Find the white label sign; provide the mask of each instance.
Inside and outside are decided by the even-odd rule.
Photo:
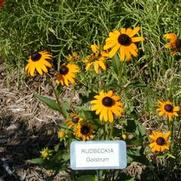
[[[120,169],[125,168],[127,164],[126,153],[126,143],[123,141],[85,141],[87,142],[81,141],[75,141],[71,143],[70,154],[70,165],[72,169],[77,170],[86,170],[107,169]]]

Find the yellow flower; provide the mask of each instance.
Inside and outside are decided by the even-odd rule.
[[[84,61],[86,65],[86,70],[87,72],[90,68],[94,68],[94,69],[97,74],[99,73],[101,69],[104,70],[106,70],[106,67],[105,62],[108,57],[108,53],[105,51],[101,51],[101,48],[95,44],[93,45],[91,45],[91,49],[93,53],[85,58]]]
[[[52,154],[52,150],[49,150],[47,147],[45,148],[41,151],[40,152],[42,158],[45,159],[49,159],[49,158]]]
[[[65,122],[69,129],[70,128],[74,128],[81,120],[82,122],[82,118],[80,118],[77,114],[73,113],[71,115],[70,113],[70,118],[65,121]]]
[[[69,63],[70,64],[62,64],[60,67],[59,71],[56,75],[56,79],[57,83],[61,83],[59,84],[64,85],[68,86],[69,84],[73,84],[75,83],[75,79],[76,73],[80,72],[79,71],[79,67],[77,65]]]
[[[172,33],[167,33],[169,34],[165,34],[164,37],[167,41],[168,39],[168,42],[165,46],[165,48],[167,48],[171,49],[171,53],[174,55],[176,55],[181,49],[181,39],[179,39],[179,38],[176,34]]]
[[[65,138],[66,134],[64,130],[60,129],[57,134],[58,134],[58,138],[62,140],[63,139]]]
[[[114,31],[109,33],[109,37],[106,39],[106,43],[104,47],[104,50],[108,50],[111,49],[109,53],[109,57],[111,58],[119,51],[120,60],[122,61],[127,60],[125,61],[130,61],[132,57],[132,55],[135,57],[139,56],[138,55],[138,49],[135,43],[142,41],[144,41],[144,38],[142,37],[135,37],[135,35],[139,32],[140,28],[141,27],[137,27],[133,29],[129,28],[121,28],[120,30],[116,30]]]
[[[76,61],[80,59],[80,57],[77,52],[72,52],[72,54],[70,54],[67,56],[66,57],[67,61],[72,62]]]
[[[170,144],[169,140],[170,132],[171,131],[164,133],[163,133],[160,131],[153,131],[151,135],[149,135],[150,139],[150,143],[149,145],[151,149],[152,152],[164,152],[165,150],[169,150]]]
[[[74,131],[75,136],[78,138],[82,139],[84,141],[92,139],[94,137],[93,132],[94,134],[94,129],[92,125],[90,123],[84,122],[80,122],[76,125],[78,126],[75,126]]]
[[[115,95],[113,92],[114,91],[109,91],[106,93],[105,94],[102,90],[99,94],[94,97],[97,100],[92,100],[91,103],[91,109],[92,111],[96,111],[96,114],[99,114],[99,117],[101,121],[109,122],[113,122],[114,116],[120,117],[122,115],[123,111],[123,105],[121,101],[120,102],[120,97]]]
[[[157,109],[159,116],[163,116],[169,119],[170,121],[173,117],[177,117],[178,115],[179,110],[180,112],[180,107],[178,106],[174,106],[173,103],[172,103],[168,100],[166,101],[159,101],[158,104],[158,109]]]
[[[35,71],[39,73],[41,75],[43,75],[43,72],[47,73],[48,71],[47,67],[48,68],[51,68],[52,66],[52,64],[50,63],[52,59],[52,55],[46,51],[41,51],[36,53],[35,53],[30,56],[28,62],[28,63],[25,68],[25,71],[31,76],[35,76]]]

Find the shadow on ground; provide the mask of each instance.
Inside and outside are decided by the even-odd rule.
[[[57,143],[58,143],[58,139],[56,134],[57,130],[57,126],[55,123],[43,124],[42,127],[29,129],[27,120],[16,119],[9,113],[4,113],[0,115],[0,180],[6,181],[17,180],[22,180],[16,173],[16,169],[21,170],[27,167],[29,168],[33,166],[25,162],[30,159],[38,157],[40,150],[46,146],[50,148]],[[34,180],[44,180],[43,178],[39,179],[37,178]],[[23,173],[26,178],[28,173]]]
[[[40,156],[40,150],[45,147],[53,148],[53,146],[59,142],[56,132],[57,132],[57,124],[55,123],[42,124],[42,127],[35,127],[29,128],[28,121],[15,118],[11,113],[8,112],[0,114],[0,181],[27,181],[31,180],[40,181],[46,181],[50,180],[59,181],[67,181],[67,177],[64,179],[62,179],[62,175],[58,175],[56,180],[52,173],[50,173],[46,170],[34,165],[28,163],[26,161]],[[136,164],[128,166],[125,173],[120,170],[120,178],[117,180],[126,180],[132,178],[129,176],[135,177],[135,180],[139,180],[150,181],[154,180],[156,174],[157,178],[158,176],[158,180],[169,181],[179,181],[181,177],[181,174],[176,171],[172,170],[168,170],[168,168],[160,167],[156,164],[154,170],[147,167],[144,168],[143,165]]]

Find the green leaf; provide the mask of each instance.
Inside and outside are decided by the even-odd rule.
[[[128,155],[141,156],[141,155],[140,151],[141,147],[136,148],[138,149],[128,149],[127,152]]]
[[[58,144],[54,146],[54,150],[57,152],[59,150],[60,144],[59,142]]]
[[[128,149],[127,151],[128,163],[130,163],[134,161],[139,162],[144,164],[148,164],[149,162],[147,158],[144,154],[144,149],[143,147],[139,147],[136,149]]]
[[[138,131],[141,136],[142,137],[146,135],[146,130],[144,126],[142,125],[137,121],[136,120],[137,129]]]
[[[135,132],[136,128],[136,124],[135,120],[131,119],[130,118],[127,122],[126,131],[129,132]]]
[[[68,107],[66,103],[64,103],[61,105],[58,104],[57,101],[48,97],[39,95],[38,94],[34,94],[36,98],[40,99],[39,100],[50,108],[61,113],[66,117],[68,116],[68,115],[67,111]]]
[[[169,153],[165,154],[167,155],[167,158],[171,158],[175,159],[177,158],[173,155]]]
[[[80,181],[95,181],[96,179],[95,175],[83,175],[81,176],[80,176],[75,180]]]
[[[131,83],[128,85],[136,88],[141,87],[145,87],[148,86],[144,83],[138,82],[140,81],[136,81]]]
[[[36,159],[27,160],[28,163],[36,164],[41,165],[45,162],[44,161],[42,158],[34,158]]]
[[[50,98],[45,96],[40,96],[42,95],[35,94],[36,99],[37,98],[42,102],[52,109],[60,112],[61,110],[60,106],[59,105],[56,101],[56,100]]]
[[[149,160],[147,159],[145,155],[139,156],[129,155],[128,158],[128,164],[132,163],[133,161],[136,162],[142,163],[146,165],[150,164],[149,163]]]
[[[140,139],[138,136],[137,138],[135,134],[135,138],[128,140],[127,139],[127,144],[138,146],[139,144],[141,146],[143,143],[143,139]]]

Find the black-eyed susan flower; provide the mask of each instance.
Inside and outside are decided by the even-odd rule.
[[[69,84],[74,84],[75,82],[76,73],[80,72],[79,71],[79,67],[77,65],[69,63],[70,64],[64,64],[60,65],[60,67],[59,71],[56,75],[56,79],[57,83],[61,83],[59,84],[63,85],[69,86]]]
[[[109,91],[106,93],[102,91],[99,94],[94,97],[96,99],[91,101],[91,109],[92,111],[96,111],[96,114],[99,115],[100,120],[102,121],[109,122],[113,122],[114,118],[114,116],[119,117],[122,115],[123,111],[123,105],[121,101],[119,96],[117,96],[112,92],[114,91]]]
[[[180,50],[181,52],[181,39],[174,33],[167,33],[169,34],[165,34],[164,37],[167,41],[168,39],[168,42],[165,46],[165,48],[167,48],[171,49],[171,53],[174,55],[176,55]]]
[[[73,113],[71,114],[70,115],[70,116],[65,122],[69,129],[70,128],[74,128],[78,123],[82,121],[82,117],[81,119],[77,114]]]
[[[51,68],[52,66],[51,59],[52,61],[52,56],[49,52],[45,51],[42,51],[35,53],[30,56],[28,62],[28,63],[25,68],[25,71],[31,76],[35,76],[36,72],[37,72],[41,75],[43,75],[43,72],[46,73],[48,72],[48,68]]]
[[[95,44],[93,45],[91,45],[91,49],[93,53],[92,54],[88,56],[83,60],[86,65],[86,71],[92,68],[94,69],[97,74],[102,70],[106,70],[106,67],[105,62],[108,57],[108,55],[107,51],[102,51],[100,46],[98,46]]]
[[[67,56],[66,57],[67,61],[72,62],[74,62],[80,59],[80,57],[78,53],[77,52],[73,52]]]
[[[94,129],[93,125],[87,122],[81,121],[83,122],[80,122],[76,125],[74,129],[74,133],[75,137],[76,137],[84,141],[92,139],[94,136]]]
[[[61,139],[63,139],[65,136],[66,135],[64,130],[60,129],[59,131],[58,129],[57,135],[58,133],[58,138]]]
[[[170,121],[173,117],[177,117],[178,115],[179,110],[180,112],[180,106],[174,106],[173,103],[168,100],[166,101],[160,101],[158,102],[158,106],[157,110],[160,117],[161,116],[168,118]]]
[[[169,150],[170,144],[169,140],[170,132],[171,131],[169,131],[165,133],[164,133],[160,131],[153,131],[151,135],[149,135],[150,139],[150,143],[149,145],[150,147],[152,152],[164,152],[165,150]]]
[[[144,38],[142,37],[135,37],[135,35],[139,32],[140,28],[141,27],[137,27],[133,29],[129,28],[121,28],[120,30],[116,30],[112,32],[109,33],[109,37],[106,40],[105,47],[104,45],[104,50],[108,50],[110,49],[109,53],[109,57],[111,58],[118,52],[119,52],[120,60],[122,61],[127,60],[125,61],[130,61],[132,57],[132,56],[137,57],[138,55],[138,49],[135,43],[142,41],[144,41]]]
[[[47,161],[50,157],[51,155],[52,157],[52,150],[49,150],[47,147],[45,148],[41,151],[40,152],[41,156],[43,159],[47,159]]]
[[[65,140],[66,140],[66,139],[68,136],[68,131],[64,129],[59,129],[57,133],[57,135],[60,141]]]

